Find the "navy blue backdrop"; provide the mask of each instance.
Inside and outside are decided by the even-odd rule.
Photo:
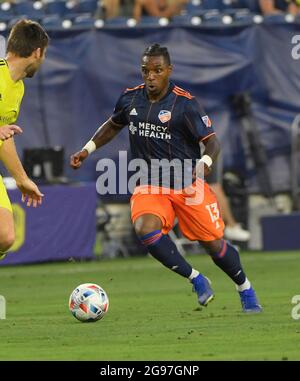
[[[67,157],[81,147],[91,136],[99,125],[109,117],[120,93],[127,87],[132,87],[141,83],[139,64],[142,51],[151,43],[158,42],[168,47],[174,66],[173,81],[199,98],[210,115],[223,147],[225,169],[233,167],[243,170],[244,163],[240,132],[241,128],[232,109],[230,97],[239,92],[250,91],[253,101],[253,111],[263,145],[267,150],[274,189],[279,192],[288,189],[290,181],[289,163],[290,147],[290,126],[294,118],[300,111],[300,61],[292,58],[292,37],[300,32],[300,25],[272,25],[262,24],[244,27],[211,28],[177,27],[134,29],[106,29],[98,30],[53,32],[45,63],[40,73],[34,79],[26,80],[26,89],[19,124],[24,130],[24,134],[16,139],[19,152],[25,147],[64,145]],[[79,172],[73,173],[66,164],[66,175],[83,180],[95,180],[98,175],[95,168],[97,160],[102,157],[117,158],[119,150],[128,150],[128,133],[125,128],[116,139],[91,156]],[[249,185],[252,190],[257,191],[254,175],[250,173]]]

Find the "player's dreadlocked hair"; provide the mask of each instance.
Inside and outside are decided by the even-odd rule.
[[[163,56],[166,63],[169,65],[171,64],[171,61],[169,53],[167,48],[165,47],[160,46],[160,45],[156,43],[146,48],[143,54],[143,58],[145,56]]]

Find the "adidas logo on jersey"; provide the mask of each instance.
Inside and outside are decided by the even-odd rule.
[[[130,115],[134,115],[137,116],[138,115],[136,110],[137,109],[133,108],[130,113]]]

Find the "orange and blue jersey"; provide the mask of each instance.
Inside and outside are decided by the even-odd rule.
[[[133,159],[144,159],[149,165],[152,158],[160,160],[166,159],[170,161],[178,159],[182,162],[187,159],[191,159],[192,167],[201,156],[200,147],[199,143],[204,140],[215,134],[210,120],[197,99],[188,92],[170,82],[168,91],[164,97],[158,102],[151,102],[148,98],[145,85],[143,84],[134,88],[128,89],[121,95],[117,103],[112,116],[112,121],[123,126],[127,125],[129,130],[131,152]]]
[[[200,104],[194,96],[170,82],[169,90],[166,95],[159,101],[153,103],[149,101],[145,87],[143,84],[132,89],[128,89],[122,94],[117,103],[112,118],[115,123],[123,125],[128,125],[130,137],[131,149],[134,158],[141,158],[146,160],[150,158],[171,160],[175,158],[182,159],[199,159],[201,155],[199,143],[215,133],[209,118]]]

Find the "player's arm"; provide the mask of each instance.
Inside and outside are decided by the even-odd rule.
[[[92,152],[106,144],[114,138],[121,130],[125,126],[116,123],[110,118],[104,123],[100,126],[91,139],[81,150],[72,155],[71,154],[70,164],[73,169],[79,169],[82,163]]]
[[[220,151],[220,144],[217,138],[213,128],[211,120],[205,112],[201,105],[196,98],[193,98],[188,101],[186,101],[185,106],[184,118],[186,127],[189,129],[194,139],[198,139],[199,145],[204,144],[205,148],[201,158],[198,162],[195,168],[193,173],[194,177],[206,177],[210,173],[212,165],[217,158]],[[199,150],[201,153],[201,146]]]
[[[215,162],[220,152],[221,148],[221,146],[216,134],[211,134],[207,139],[203,139],[201,143],[204,144],[205,148],[203,154],[203,156],[206,155],[210,156],[212,160],[213,164]]]
[[[200,162],[204,163],[204,177],[206,177],[211,171],[211,169],[217,158],[220,152],[221,148],[220,143],[218,139],[215,134],[213,134],[204,139],[203,139],[201,143],[204,144],[205,148],[201,160],[200,158]]]
[[[7,169],[11,175],[15,180],[18,187],[22,194],[22,201],[25,202],[27,198],[27,206],[31,206],[36,207],[37,205],[42,203],[42,199],[43,195],[38,188],[36,184],[29,179],[26,173],[18,156],[13,138],[4,141],[0,149],[0,159],[4,164]]]

